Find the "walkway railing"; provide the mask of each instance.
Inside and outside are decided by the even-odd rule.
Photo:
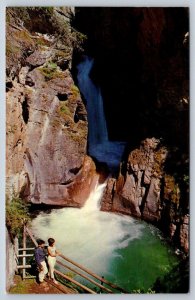
[[[63,259],[63,261],[57,259],[56,263],[62,268],[67,269],[74,273],[83,278],[91,283],[96,286],[96,290],[95,288],[90,286],[90,287],[86,286],[85,283],[81,283],[60,271],[56,269],[54,271],[57,275],[70,282],[88,293],[95,294],[97,293],[97,287],[99,288],[99,292],[109,293],[129,293],[120,287],[115,284],[114,284],[107,280],[103,277],[101,277],[95,273],[78,263],[75,262],[69,258],[61,254],[57,255]],[[23,252],[22,254],[18,254],[18,257],[22,257],[24,263],[20,266],[18,266],[18,269],[22,268],[23,270],[23,279],[27,278],[25,273],[27,268],[28,268],[32,267],[30,265],[26,265],[26,258],[29,257],[33,256],[33,254],[27,254],[26,251],[29,250],[34,250],[34,248],[27,248],[26,245],[26,236],[28,235],[37,248],[37,244],[36,240],[31,232],[27,226],[24,226],[23,239],[23,247],[18,250]]]

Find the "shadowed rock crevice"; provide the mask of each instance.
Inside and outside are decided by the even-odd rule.
[[[65,94],[58,93],[57,96],[60,101],[67,101],[68,99],[68,95],[64,93]]]
[[[77,175],[82,168],[82,166],[78,167],[76,167],[69,170],[69,172],[75,174],[73,175]]]
[[[6,82],[6,92],[7,92],[13,87],[13,83],[11,81],[7,81],[9,82]]]
[[[27,124],[29,119],[29,107],[27,98],[25,98],[25,99],[22,103],[22,114],[24,122]]]
[[[61,182],[60,185],[68,185],[74,181],[70,179],[65,182]]]
[[[149,185],[144,184],[143,180],[141,184],[142,188],[142,192],[143,190],[142,195],[142,199],[140,205],[140,211],[143,212],[144,208],[145,207],[148,194],[149,190]]]
[[[78,105],[75,111],[74,118],[74,122],[77,123],[80,121],[78,120],[85,120],[85,116],[83,116],[82,111],[80,106]]]

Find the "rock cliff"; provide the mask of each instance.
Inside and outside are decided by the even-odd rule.
[[[121,165],[121,170],[117,179],[111,178],[108,181],[106,189],[104,193],[101,205],[101,210],[117,212],[131,215],[142,219],[152,223],[158,226],[187,253],[189,249],[189,238],[188,234],[189,230],[189,215],[188,192],[188,184],[183,186],[177,182],[173,176],[166,173],[165,167],[168,151],[166,147],[160,146],[160,140],[153,138],[142,141],[140,148],[131,151],[126,162]]]
[[[73,8],[7,8],[7,30],[6,53],[7,63],[6,67],[7,77],[6,83],[7,127],[7,159],[7,190],[8,196],[14,191],[27,201],[37,204],[41,203],[66,206],[82,206],[96,177],[95,165],[90,157],[86,156],[87,136],[87,117],[85,108],[78,89],[75,85],[70,72],[74,47],[79,47],[81,40],[78,33],[72,29],[70,23],[74,12]]]

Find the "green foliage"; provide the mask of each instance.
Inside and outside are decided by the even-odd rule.
[[[178,209],[180,201],[180,190],[179,186],[175,181],[174,177],[166,174],[164,178],[165,183],[164,192],[164,198],[167,200],[171,201],[171,202],[176,204]]]
[[[48,68],[53,69],[51,70],[56,70],[57,66],[57,64],[53,62],[49,62],[48,64]]]
[[[53,13],[54,9],[54,7],[41,7],[44,9],[48,12],[51,13]]]
[[[36,44],[40,46],[40,49],[43,45],[43,47],[51,45],[50,44],[50,42],[43,37],[39,36],[40,37],[36,39]]]
[[[68,107],[64,105],[65,106],[61,106],[60,109],[61,113],[64,114],[62,113],[69,114],[70,114],[70,111]]]
[[[82,52],[83,50],[83,46],[87,39],[87,36],[73,28],[72,29],[72,36],[73,46],[78,52]]]
[[[184,182],[188,185],[189,185],[189,175],[184,174],[183,179]]]
[[[80,94],[79,90],[77,86],[73,84],[71,87],[71,93],[73,97],[74,98],[76,98],[81,95]]]
[[[17,31],[15,34],[15,38],[19,41],[22,41],[24,44],[24,42],[28,44],[34,43],[33,42],[33,41],[31,37],[30,36],[29,32],[25,30],[19,30],[21,31]]]
[[[20,278],[20,282],[18,279],[19,283],[18,281],[17,284],[11,287],[11,289],[9,291],[10,294],[28,294],[31,283],[32,282],[25,280],[21,280]]]
[[[44,67],[40,67],[39,70],[44,76],[46,80],[47,81],[48,81],[56,77],[59,72],[58,72],[57,68],[57,64],[53,62],[48,62]]]
[[[63,118],[65,115],[69,115],[70,117],[71,113],[70,110],[66,103],[60,103],[59,109],[59,113]]]
[[[7,41],[6,44],[6,54],[7,56],[12,54],[16,54],[20,52],[20,50],[19,46],[17,46],[10,43],[12,42]]]
[[[154,156],[153,171],[153,175],[154,175],[158,176],[163,174],[163,164],[165,161],[167,154],[167,149],[165,147],[161,147],[158,151],[154,152]]]
[[[6,199],[6,225],[9,231],[11,236],[13,237],[20,234],[23,227],[24,223],[28,222],[30,219],[28,205],[24,203],[24,201],[19,197],[15,195],[12,195],[14,196],[10,199]]]

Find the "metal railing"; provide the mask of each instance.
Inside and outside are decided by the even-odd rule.
[[[111,294],[112,293],[129,293],[122,288],[100,276],[78,263],[75,262],[71,259],[67,257],[62,254],[57,255],[62,258],[63,262],[57,258],[56,263],[62,268],[67,269],[88,281],[93,284],[96,288],[89,287],[81,283],[67,275],[56,269],[54,271],[57,275],[70,282],[88,293],[97,294],[97,287],[99,288],[99,292],[103,292]],[[28,235],[36,247],[38,246],[36,240],[31,232],[27,226],[24,226],[23,237],[23,248],[20,248],[17,250],[22,251],[22,254],[18,254],[18,257],[21,257],[23,260],[23,264],[17,267],[21,270],[22,268],[23,272],[22,276],[24,280],[26,277],[26,269],[31,267],[31,265],[26,265],[26,258],[34,255],[32,254],[27,254],[26,251],[30,250],[34,250],[34,248],[26,248],[26,239],[27,235]]]

